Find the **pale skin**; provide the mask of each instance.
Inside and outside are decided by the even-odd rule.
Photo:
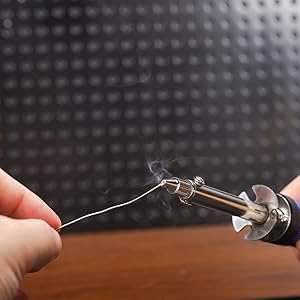
[[[36,195],[0,169],[0,271],[0,299],[5,300],[21,299],[19,288],[21,282],[23,278],[27,273],[39,270],[58,256],[61,250],[61,240],[57,230],[61,224],[59,217]],[[296,200],[300,200],[300,176],[298,176],[280,192]],[[300,241],[298,241],[296,251],[298,260],[300,261]]]
[[[59,255],[62,246],[60,237],[57,231],[61,224],[59,217],[35,194],[0,169],[0,271],[0,299],[4,300],[23,299],[19,291],[19,287],[22,279],[27,273],[37,271],[47,264]]]

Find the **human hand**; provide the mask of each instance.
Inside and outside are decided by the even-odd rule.
[[[287,196],[291,198],[296,201],[300,201],[300,176],[298,176],[290,182],[281,192],[282,194]],[[296,244],[296,255],[298,260],[300,261],[300,239]]]
[[[59,255],[61,248],[61,240],[59,235],[55,229],[58,229],[61,224],[59,217],[35,194],[0,169],[0,299],[5,300],[12,300],[18,295],[19,285],[24,275],[29,272],[37,271]]]

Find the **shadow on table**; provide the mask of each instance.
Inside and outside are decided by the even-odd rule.
[[[257,298],[251,300],[300,300],[300,295],[298,296],[294,296],[280,297],[264,298]]]

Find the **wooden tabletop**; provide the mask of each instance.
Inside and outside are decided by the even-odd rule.
[[[31,300],[51,299],[60,300],[120,299],[124,300],[141,299],[160,299],[164,300],[189,299],[259,299],[272,297],[300,295],[300,264],[296,261],[293,248],[273,245],[261,242],[255,242],[245,241],[240,234],[236,234],[230,225],[221,226],[206,226],[175,229],[146,230],[122,232],[69,235],[63,236],[63,251],[61,256],[43,270],[27,277],[22,288],[27,294]]]

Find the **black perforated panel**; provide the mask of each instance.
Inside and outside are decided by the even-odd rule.
[[[298,1],[261,0],[257,1],[202,1],[198,0],[174,1],[56,1],[0,0],[1,53],[0,152],[1,166],[39,194],[67,221],[88,212],[128,200],[153,185],[163,174],[187,177],[202,175],[209,184],[236,194],[256,183],[264,183],[278,190],[292,177],[299,173],[300,144],[299,29],[300,5]],[[223,222],[229,218],[204,209],[190,209],[159,192],[133,206],[88,220],[84,224],[74,225],[73,230],[99,230],[108,228],[147,227],[162,225]]]

